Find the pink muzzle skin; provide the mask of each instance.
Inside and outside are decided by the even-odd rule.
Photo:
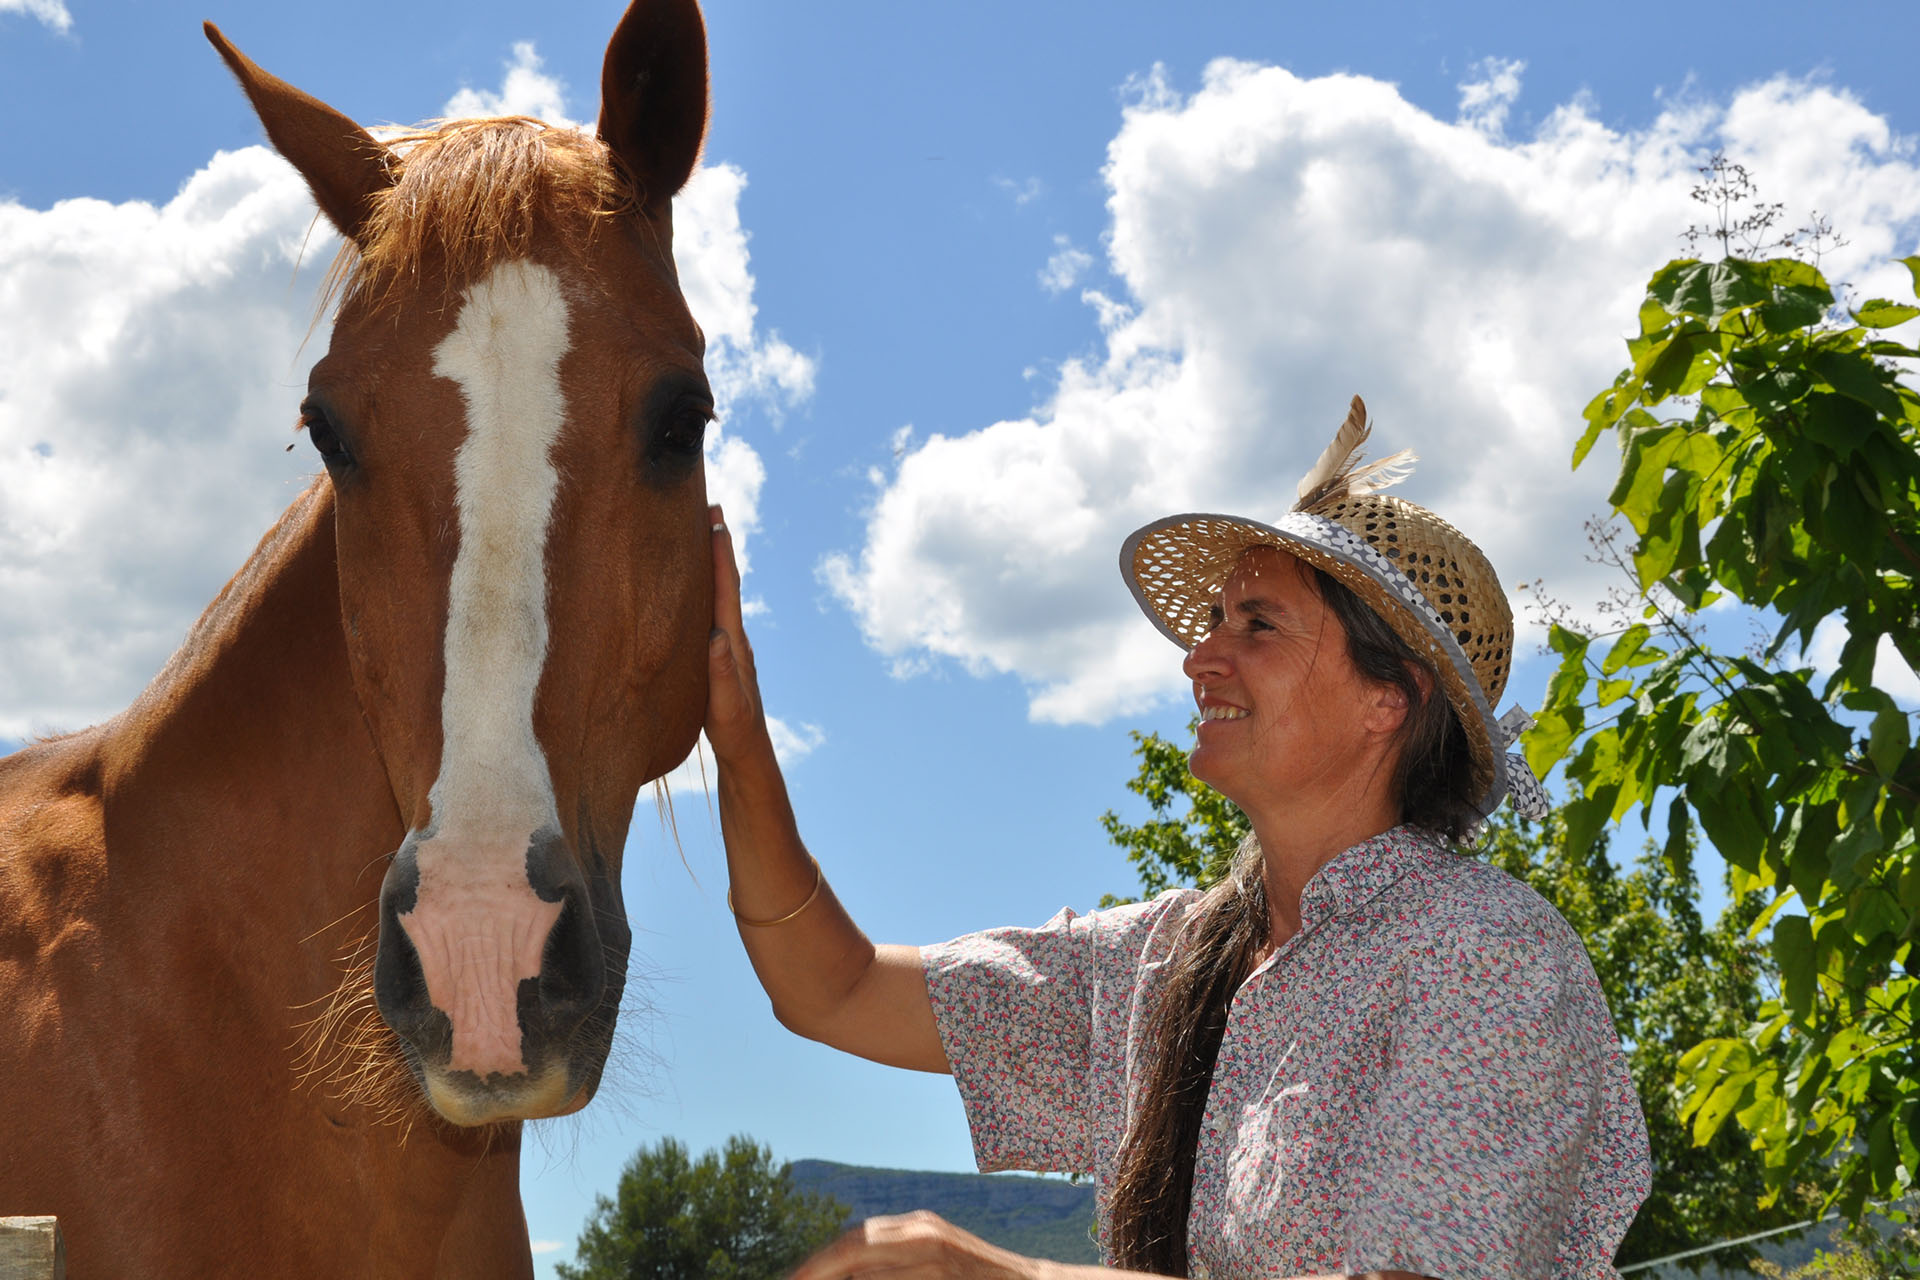
[[[430,840],[419,846],[421,874],[414,909],[397,917],[416,953],[429,1000],[451,1023],[451,1050],[446,1069],[472,1072],[483,1080],[492,1075],[512,1076],[533,1070],[524,1053],[519,1013],[520,983],[540,977],[545,946],[563,910],[563,902],[542,900],[525,877],[526,844],[445,848],[449,842]]]

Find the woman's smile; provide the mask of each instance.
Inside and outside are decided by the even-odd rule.
[[[1220,700],[1208,698],[1204,686],[1200,690],[1198,701],[1201,721],[1212,722],[1243,719],[1250,714],[1249,709]]]

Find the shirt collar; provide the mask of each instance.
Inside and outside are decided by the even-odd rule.
[[[1301,893],[1301,920],[1303,933],[1323,921],[1353,913],[1411,870],[1455,855],[1429,830],[1405,823],[1355,845],[1322,865]]]

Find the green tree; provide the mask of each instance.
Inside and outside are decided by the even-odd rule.
[[[1629,350],[1633,363],[1587,406],[1576,468],[1605,430],[1617,433],[1622,463],[1609,501],[1638,539],[1619,559],[1638,593],[1622,627],[1597,633],[1561,623],[1549,635],[1561,661],[1525,750],[1540,774],[1561,761],[1582,794],[1565,809],[1569,844],[1583,849],[1607,823],[1663,806],[1672,832],[1695,820],[1730,866],[1734,896],[1767,895],[1753,930],[1767,932],[1782,989],[1740,1033],[1709,1036],[1681,1059],[1680,1082],[1696,1142],[1710,1143],[1732,1117],[1765,1155],[1770,1202],[1801,1183],[1817,1183],[1849,1218],[1906,1189],[1920,1171],[1920,991],[1911,967],[1920,920],[1920,856],[1913,825],[1920,784],[1911,717],[1874,678],[1876,662],[1920,666],[1920,396],[1901,374],[1920,353],[1882,333],[1920,315],[1920,307],[1880,299],[1841,309],[1817,267],[1791,257],[1729,259],[1673,261],[1652,277]],[[1750,652],[1726,653],[1710,644],[1700,613],[1721,600],[1772,632]],[[1835,670],[1823,681],[1800,660],[1817,624],[1837,617],[1847,633]],[[1904,260],[1920,289],[1920,257]]]
[[[845,1207],[826,1197],[794,1190],[787,1165],[774,1166],[771,1151],[741,1134],[728,1139],[724,1148],[690,1161],[686,1147],[671,1137],[636,1152],[623,1169],[613,1200],[600,1195],[576,1245],[576,1263],[556,1266],[562,1280],[778,1280],[816,1249],[836,1238],[847,1215]]]
[[[1536,825],[1502,810],[1486,827],[1478,854],[1536,889],[1561,912],[1585,943],[1616,1020],[1648,1124],[1655,1171],[1653,1189],[1618,1253],[1621,1264],[1664,1256],[1699,1244],[1791,1222],[1796,1216],[1784,1205],[1761,1211],[1755,1205],[1766,1185],[1761,1157],[1729,1131],[1704,1148],[1695,1148],[1673,1082],[1681,1053],[1704,1038],[1734,1034],[1754,1019],[1762,1002],[1766,956],[1747,934],[1760,902],[1736,900],[1710,928],[1701,921],[1690,834],[1685,828],[1660,852],[1650,846],[1630,869],[1615,868],[1603,838],[1569,842],[1565,822],[1557,813]],[[1128,824],[1110,810],[1101,820],[1110,839],[1126,851],[1148,895],[1179,884],[1205,888],[1224,874],[1248,826],[1241,811],[1188,773],[1185,750],[1158,735],[1134,733],[1139,769],[1126,786],[1147,801],[1152,814],[1140,824]]]

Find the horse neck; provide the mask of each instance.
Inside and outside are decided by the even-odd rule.
[[[469,1215],[483,1219],[467,1233],[492,1243],[519,1222],[517,1124],[458,1131],[415,1108],[412,1130],[372,1123],[364,1107],[334,1095],[332,1078],[296,1086],[294,1033],[343,982],[342,952],[372,934],[385,862],[406,830],[360,708],[348,663],[339,599],[332,489],[321,479],[296,499],[196,625],[182,648],[128,710],[106,726],[99,756],[113,962],[108,965],[177,1036],[233,1054],[282,1052],[287,1110],[273,1112],[287,1128],[251,1131],[310,1139],[321,1111],[333,1120],[321,1133],[358,1133],[353,1179],[373,1199],[369,1213],[399,1215],[392,1227],[430,1257]],[[361,1043],[353,1051],[378,1055],[385,1048]],[[389,1067],[405,1079],[396,1050]]]
[[[352,686],[339,608],[331,487],[321,479],[298,497],[195,626],[186,643],[132,707],[108,727],[102,770],[110,879],[149,918],[176,912],[205,946],[229,952],[242,973],[254,973],[284,1001],[289,964],[312,968],[322,950],[301,941],[377,897],[383,856],[398,846],[404,828]]]

